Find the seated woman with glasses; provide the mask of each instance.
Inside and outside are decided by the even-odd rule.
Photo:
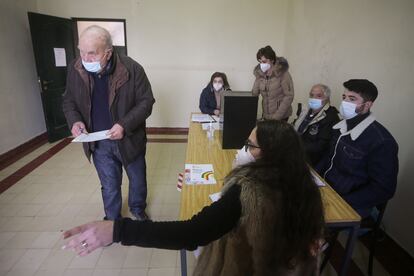
[[[231,91],[230,86],[227,80],[225,73],[215,72],[211,77],[210,81],[206,87],[202,91],[199,102],[199,107],[202,113],[212,115],[220,115],[220,106],[221,96],[223,92],[227,91]]]
[[[180,249],[193,250],[200,246],[204,246],[193,275],[318,275],[319,241],[323,234],[324,221],[322,201],[320,193],[312,178],[305,160],[305,155],[299,138],[292,126],[283,121],[270,120],[258,122],[249,137],[244,148],[238,151],[236,158],[236,166],[226,178],[221,198],[186,221],[170,221],[166,222],[136,221],[126,218],[115,221],[101,221],[89,223],[64,232],[64,238],[72,237],[64,246],[75,250],[79,255],[83,256],[100,247],[116,242],[128,245],[169,249]]]

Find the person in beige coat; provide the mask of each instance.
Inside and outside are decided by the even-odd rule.
[[[289,66],[287,60],[282,57],[276,57],[276,54],[270,46],[266,46],[266,47],[259,49],[256,56],[259,63],[254,69],[255,81],[252,90],[252,95],[261,95],[263,99],[262,104],[262,111],[263,109],[262,119],[267,120],[271,119],[287,121],[292,113],[292,104],[294,96],[294,90],[292,77],[288,71]]]
[[[313,180],[305,159],[305,154],[298,134],[286,121],[266,120],[257,122],[257,127],[252,131],[244,147],[236,155],[237,165],[224,180],[224,186],[219,200],[204,208],[190,219],[183,221],[134,221],[128,218],[112,221],[101,221],[89,223],[64,232],[64,238],[72,238],[64,245],[69,249],[74,249],[81,257],[98,248],[116,242],[128,245],[169,249],[175,250],[180,249],[193,250],[200,246],[205,246],[197,261],[193,274],[197,276],[255,276],[277,275],[282,276],[319,276],[318,262],[319,258],[319,242],[323,234],[324,222],[323,206],[320,192]]]

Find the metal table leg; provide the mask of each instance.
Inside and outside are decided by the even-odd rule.
[[[186,251],[185,249],[181,249],[180,251],[181,267],[181,275],[183,276],[187,276],[187,264],[186,255]]]
[[[357,236],[358,236],[358,231],[361,225],[357,224],[350,228],[350,229],[345,250],[345,254],[344,259],[342,263],[341,268],[339,275],[340,276],[346,276],[347,274],[347,270],[349,266],[349,264],[352,258],[353,249],[355,245]]]

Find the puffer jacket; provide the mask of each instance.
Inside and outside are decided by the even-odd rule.
[[[252,95],[261,95],[263,99],[262,103],[263,113],[262,118],[267,120],[272,119],[280,120],[289,118],[292,113],[292,104],[294,96],[294,90],[292,77],[287,70],[279,69],[279,66],[272,66],[270,74],[265,73],[261,70],[259,65],[257,65],[254,70],[254,74],[256,78],[252,91]]]

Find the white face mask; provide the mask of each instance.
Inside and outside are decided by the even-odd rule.
[[[357,106],[356,104],[344,101],[342,101],[340,107],[340,113],[343,118],[347,120],[348,119],[350,119],[358,115],[356,112],[356,108]]]
[[[313,110],[317,110],[321,108],[322,106],[322,101],[321,99],[309,98],[308,102],[309,108]]]
[[[213,83],[213,88],[214,86],[215,91],[220,91],[222,89],[223,85],[222,83]]]
[[[82,63],[85,69],[89,72],[96,73],[102,70],[101,66],[100,61],[92,62],[86,62],[82,60]]]
[[[263,70],[261,71],[265,73],[266,72],[270,69],[271,65],[267,63],[260,63],[260,69]]]
[[[255,159],[252,154],[251,154],[249,149],[246,151],[243,146],[243,148],[239,150],[238,150],[233,163],[233,167],[237,167],[240,166],[253,162],[255,162]]]

